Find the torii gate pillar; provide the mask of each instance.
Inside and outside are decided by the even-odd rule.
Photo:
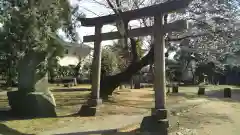
[[[83,116],[93,116],[97,114],[98,108],[97,110],[98,105],[102,104],[102,100],[100,97],[100,88],[101,70],[101,52],[102,54],[101,43],[102,41],[101,36],[102,24],[99,24],[95,25],[95,34],[94,47],[94,51],[92,63],[92,74],[91,79],[92,89],[91,96],[88,100],[86,104],[82,106],[79,112],[80,115]]]
[[[92,65],[92,93],[91,97],[88,101],[88,105],[91,106],[96,107],[97,105],[102,104],[102,99],[100,97],[100,88],[101,70],[101,51],[102,53],[101,46],[101,41],[102,43],[101,34],[101,30],[103,25],[99,24],[98,23],[95,27],[95,36],[94,47],[94,51]]]
[[[165,33],[168,31],[164,31],[164,18],[163,13],[162,15],[154,16],[154,24],[153,28],[154,34],[154,82],[155,102],[155,106],[152,110],[152,115],[144,118],[141,124],[141,129],[140,127],[141,132],[148,132],[152,134],[150,135],[157,135],[161,132],[161,135],[168,135],[168,131],[169,123],[167,117],[167,110],[165,104],[166,104],[166,100],[165,73],[165,51],[164,53],[165,45]]]

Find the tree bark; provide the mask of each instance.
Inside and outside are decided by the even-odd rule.
[[[81,60],[74,69],[74,77],[77,78],[79,77],[80,73],[79,73],[81,66]]]
[[[54,71],[55,70],[51,69],[47,71],[49,72],[49,76],[50,77],[49,80],[50,83],[54,83],[56,78],[55,73],[54,75]]]
[[[152,63],[153,62],[154,48],[152,47],[148,53],[148,54],[143,57],[142,59],[131,63],[126,70],[120,73],[113,76],[107,76],[101,80],[100,92],[100,96],[104,99],[108,98],[108,95],[111,95],[116,88],[122,83],[130,81],[131,77],[143,68],[143,67],[148,65]]]

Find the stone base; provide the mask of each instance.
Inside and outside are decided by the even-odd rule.
[[[82,105],[82,106],[79,112],[78,113],[80,116],[85,117],[96,116],[97,115],[99,110],[98,106],[93,107],[93,106],[86,105]]]
[[[168,135],[168,131],[169,123],[167,119],[157,120],[155,116],[148,116],[144,117],[142,122],[140,126],[140,132],[143,133],[150,133],[150,135]]]
[[[56,106],[54,97],[51,95],[50,91],[48,92],[38,92],[28,93],[28,94],[17,91],[12,91],[7,93],[9,104],[10,105],[12,114],[18,117],[36,118],[39,117],[56,117],[57,115],[55,110],[55,106]]]
[[[62,85],[65,87],[69,87],[67,88],[71,87],[71,84],[70,83],[66,83]]]
[[[99,108],[99,105],[103,104],[102,103],[102,99],[90,99],[86,102],[88,103],[84,105],[83,104],[79,112],[77,113],[81,116],[85,116],[83,117],[92,116],[96,116],[98,112]]]
[[[224,98],[231,98],[231,88],[224,88]]]
[[[88,99],[87,104],[89,106],[90,106],[94,107],[102,104],[102,99],[98,98],[100,99]]]
[[[141,89],[141,87],[140,83],[135,83],[134,85],[134,89]]]
[[[167,87],[167,93],[168,95],[171,91],[171,88],[169,87]]]
[[[178,86],[173,86],[172,89],[172,93],[178,93],[178,89],[179,91]]]
[[[199,95],[205,95],[205,89],[207,89],[203,87],[199,87],[198,94]]]
[[[140,128],[140,132],[143,133],[150,133],[150,135],[160,135],[158,134],[164,135],[168,135],[168,131],[169,123],[167,119],[167,110],[165,109],[157,109],[156,111],[155,107],[153,110],[152,108],[152,114],[153,115],[149,116],[144,117],[144,118],[141,124]]]
[[[160,119],[167,119],[167,109],[158,109],[152,108],[151,111],[151,115],[157,117],[155,118],[159,120]]]

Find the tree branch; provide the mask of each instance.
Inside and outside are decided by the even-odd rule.
[[[99,17],[101,16],[91,10],[82,6],[78,6],[89,12]]]
[[[205,34],[194,35],[190,35],[178,38],[174,38],[168,37],[167,36],[166,41],[170,42],[179,41],[189,38],[197,38],[202,36],[206,36],[210,34],[208,33],[203,33]]]
[[[217,32],[209,33],[205,33],[194,35],[190,35],[178,38],[174,38],[168,37],[167,36],[166,41],[170,42],[179,41],[189,38],[196,38],[204,36],[213,36],[213,34],[217,34],[222,32],[220,31],[215,31]]]
[[[107,5],[98,1],[99,0],[90,0],[93,2],[98,4],[107,8],[112,8]]]
[[[113,10],[115,14],[119,14],[115,7],[114,6],[110,1],[111,0],[106,0],[111,9]]]
[[[131,50],[132,58],[132,62],[138,61],[139,59],[139,57],[137,51],[137,44],[136,46],[137,43],[135,39],[134,38],[130,38],[131,44]]]
[[[121,5],[120,0],[116,0],[116,4],[118,8],[122,6]]]

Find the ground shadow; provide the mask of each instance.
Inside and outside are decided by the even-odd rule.
[[[0,110],[0,122],[3,121],[17,120],[18,119],[14,118],[9,110]]]
[[[208,97],[214,98],[227,99],[227,98],[224,98],[224,90],[222,89],[218,89],[220,90],[207,91],[205,95]],[[231,98],[228,99],[230,99],[234,101],[240,101],[240,89],[233,89],[231,92]]]
[[[7,126],[3,124],[0,124],[0,134],[5,135],[29,135],[31,134],[27,134],[21,133],[11,128],[10,128]]]
[[[196,85],[192,84],[178,84],[178,86],[187,87],[196,87]]]
[[[204,97],[202,96],[197,95],[197,91],[196,94],[195,96],[195,94],[191,94],[179,92],[180,93],[171,93],[167,96],[172,96],[172,97],[176,96],[183,97],[187,99],[197,98],[200,97]]]
[[[0,107],[0,122],[8,121],[19,120],[29,120],[36,119],[51,118],[57,118],[72,117],[79,117],[80,115],[78,111],[74,112],[76,111],[72,112],[72,114],[64,115],[59,115],[55,117],[22,117],[14,115],[14,113],[12,113],[10,109],[3,108],[2,110]],[[76,105],[80,105],[78,104],[80,103],[76,104]]]
[[[26,118],[22,117],[17,117],[13,115],[12,114],[10,111],[0,111],[0,122],[8,121],[21,120],[29,120],[36,119],[51,118],[58,118],[73,117],[79,117],[79,114],[77,112],[72,114],[60,116],[54,117],[33,117],[35,118],[25,117]]]
[[[124,102],[122,103],[117,103],[119,102],[113,103],[109,103],[109,104],[117,106],[128,107],[134,108],[145,109],[150,109],[153,107],[148,105],[150,104],[148,103],[152,103],[154,101],[143,101],[145,102],[134,100],[124,100],[120,102]],[[123,103],[125,102],[131,102],[129,104]]]
[[[16,116],[11,110],[8,110],[4,111],[0,111],[0,122],[8,121],[21,120],[29,120],[36,119],[51,118],[58,118],[58,116],[54,117],[30,117]]]
[[[53,92],[70,92],[83,91],[91,91],[91,88],[60,88],[58,89],[57,87],[56,89],[52,89]]]
[[[85,135],[94,134],[109,135],[114,135],[112,134],[117,133],[117,129],[110,129],[108,130],[102,130],[94,131],[80,132],[67,133],[59,134],[54,134],[57,135]]]
[[[240,89],[233,89],[231,92],[231,98],[225,98],[224,95],[224,90],[222,89],[219,89],[217,90],[206,91],[205,94],[206,95],[203,95],[199,96],[196,91],[196,94],[183,93],[179,92],[179,93],[170,94],[170,96],[181,96],[188,99],[201,98],[206,98],[210,100],[219,100],[227,102],[240,102]]]
[[[72,99],[68,100],[64,100],[61,102],[66,102],[61,104],[63,105],[57,105],[57,107],[71,106],[74,106],[83,104],[87,101],[86,100],[85,98],[78,98],[78,100],[73,101],[75,102],[71,101],[73,102],[67,102],[71,100]]]

